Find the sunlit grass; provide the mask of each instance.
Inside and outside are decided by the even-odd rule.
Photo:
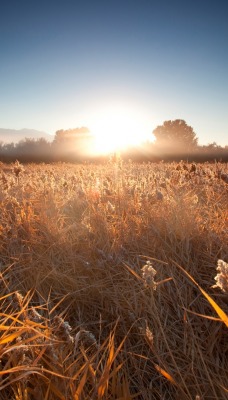
[[[228,255],[226,222],[227,214],[227,185],[217,172],[218,166],[211,164],[198,165],[194,168],[187,164],[145,164],[123,163],[120,161],[99,166],[62,164],[48,165],[1,165],[0,260],[1,264],[0,295],[1,304],[0,325],[0,399],[7,399],[143,399],[226,399],[228,386],[226,346],[227,326],[227,285],[226,264]],[[219,169],[227,175],[227,165],[219,164]]]

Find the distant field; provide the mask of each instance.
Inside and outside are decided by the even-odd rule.
[[[228,399],[228,352],[227,339],[228,317],[228,233],[227,225],[228,209],[228,164],[144,163],[118,162],[99,165],[50,164],[28,165],[13,164],[0,166],[0,213],[1,313],[0,399],[34,400],[55,399],[124,399],[199,400]],[[224,270],[215,281],[217,261]]]

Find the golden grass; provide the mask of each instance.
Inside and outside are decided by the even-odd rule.
[[[1,311],[0,318],[0,398],[21,400],[58,399],[138,399],[142,400],[155,399],[226,399],[228,387],[227,326],[228,294],[214,285],[218,259],[228,261],[227,205],[227,183],[219,177],[227,172],[227,164],[201,164],[191,173],[191,165],[175,164],[145,164],[123,163],[119,161],[113,164],[95,165],[56,164],[52,165],[1,165],[0,266],[1,277],[0,284]]]

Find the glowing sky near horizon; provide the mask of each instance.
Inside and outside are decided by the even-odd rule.
[[[202,145],[216,141],[220,145],[228,145],[228,26],[227,21],[228,3],[224,1],[156,1],[152,0],[66,1],[13,1],[1,4],[0,22],[0,127],[13,129],[32,128],[54,134],[56,130],[86,126],[92,130],[97,123],[96,115],[105,116],[105,107],[122,107],[122,113],[126,111],[141,128],[143,136],[149,134],[157,125],[161,125],[165,120],[182,119],[192,126]]]

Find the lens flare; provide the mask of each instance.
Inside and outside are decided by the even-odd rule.
[[[102,110],[102,112],[97,113],[92,125],[91,133],[94,139],[93,146],[93,151],[98,154],[105,154],[119,151],[142,144],[144,142],[154,140],[152,135],[145,126],[145,122],[139,114],[138,116],[126,109],[107,108]]]

